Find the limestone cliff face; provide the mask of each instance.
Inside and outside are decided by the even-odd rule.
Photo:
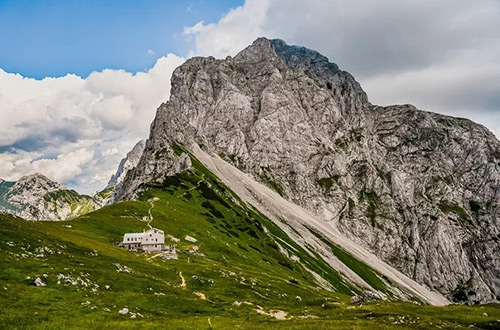
[[[415,280],[446,295],[455,301],[482,302],[500,300],[500,229],[499,218],[500,170],[500,143],[487,129],[468,120],[449,117],[419,110],[410,105],[383,107],[372,105],[360,86],[352,76],[315,51],[300,47],[286,45],[283,41],[260,38],[233,58],[220,59],[194,57],[174,71],[170,100],[159,107],[145,149],[137,167],[129,172],[117,194],[118,199],[133,198],[142,184],[190,167],[189,157],[176,153],[175,143],[179,143],[188,148],[196,143],[209,152],[214,152],[287,198],[319,215],[325,221],[331,221],[345,234]]]

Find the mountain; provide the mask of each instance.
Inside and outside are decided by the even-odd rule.
[[[160,106],[138,165],[127,173],[116,194],[118,200],[135,199],[152,184],[163,184],[172,176],[192,168],[192,155],[216,175],[246,203],[254,205],[297,242],[326,259],[331,266],[338,261],[330,245],[338,245],[363,262],[428,302],[439,304],[451,301],[473,303],[500,300],[500,226],[499,222],[500,166],[500,143],[486,128],[471,121],[419,110],[410,105],[378,106],[371,104],[361,87],[352,76],[317,52],[303,47],[290,46],[282,41],[260,38],[235,56],[221,60],[210,57],[191,58],[173,72],[170,100]]]
[[[134,146],[131,151],[127,153],[125,157],[120,162],[118,168],[116,172],[110,179],[108,183],[106,188],[110,188],[119,184],[123,181],[128,171],[133,168],[137,165],[139,161],[145,146],[145,140],[139,140]]]
[[[68,189],[59,183],[55,182],[40,174],[32,174],[34,175],[24,176],[16,182],[0,181],[0,213],[10,213],[29,220],[63,220],[81,215],[97,209],[99,205],[92,197],[78,194],[76,191]]]

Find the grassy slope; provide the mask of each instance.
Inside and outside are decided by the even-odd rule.
[[[315,230],[312,228],[308,228],[312,233],[330,247],[335,256],[357,274],[367,282],[372,288],[390,295],[390,293],[387,288],[383,280],[384,276],[380,274],[373,269],[367,265],[360,261],[337,245],[331,242]],[[388,280],[386,277],[385,279],[387,282]]]
[[[385,329],[400,328],[430,329],[437,325],[448,329],[465,328],[474,323],[477,328],[494,329],[499,327],[500,311],[497,305],[471,307],[453,306],[440,308],[395,302],[379,302],[361,306],[348,304],[352,288],[321,260],[309,257],[269,220],[237,199],[204,168],[195,161],[196,170],[169,178],[164,184],[153,187],[143,194],[140,201],[115,204],[68,222],[29,222],[9,216],[0,217],[0,325],[13,328],[148,328],[209,329],[232,329],[236,327],[249,329],[268,328],[281,329],[356,328]],[[178,238],[189,235],[198,239],[200,256],[188,253],[193,244],[183,240],[178,244],[179,260],[150,259],[151,255],[128,252],[110,243],[120,240],[124,232],[141,231],[147,225],[139,220],[148,214],[150,197],[158,197],[152,212],[154,218],[153,225]],[[337,292],[322,290],[300,263],[295,263],[281,254],[275,242],[301,258],[312,269],[321,269]],[[256,306],[287,311],[293,319],[281,321],[256,313]],[[116,313],[123,307],[142,315],[134,319]],[[33,286],[33,281],[38,275],[48,284],[44,287]],[[179,271],[185,277],[187,288],[182,289]],[[120,271],[116,264],[128,267],[132,273]],[[208,300],[202,300],[193,292],[203,292]],[[247,301],[253,304],[234,305],[236,301]],[[57,280],[58,274],[63,274],[66,278]]]

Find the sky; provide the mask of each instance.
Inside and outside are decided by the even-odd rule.
[[[421,109],[472,119],[486,126],[499,136],[500,130],[500,0],[318,0],[162,1],[102,0],[90,1],[0,0],[0,179],[16,180],[23,175],[39,172],[80,192],[90,194],[104,187],[121,159],[138,140],[147,138],[157,107],[169,98],[171,72],[189,57],[196,55],[222,57],[235,54],[260,36],[280,39],[317,50],[355,76],[367,93],[371,102],[382,105],[410,103]]]

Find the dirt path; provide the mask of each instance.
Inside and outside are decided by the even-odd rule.
[[[182,274],[182,272],[179,272],[179,276],[181,277],[181,288],[185,290],[186,290],[187,287],[185,279]]]
[[[295,235],[289,228],[299,229],[307,243],[311,243],[313,246],[318,245],[316,239],[304,225],[311,227],[325,235],[331,240],[377,271],[388,277],[402,289],[432,305],[445,305],[450,303],[442,294],[434,292],[419,284],[383,261],[373,254],[346,237],[331,223],[323,221],[299,206],[282,198],[279,194],[264,185],[257,182],[251,177],[215,155],[209,155],[195,145],[193,149],[194,155],[229,187],[246,202],[256,207],[284,230],[292,237]],[[330,250],[330,257],[327,261],[331,263],[334,268],[340,266],[334,260],[338,260]],[[351,277],[353,272],[342,267],[339,270]],[[400,292],[399,296],[405,296]]]
[[[150,207],[148,211],[150,221],[147,224],[150,229],[152,229],[151,223],[154,219],[152,214],[152,210],[154,207],[154,203],[160,199],[156,197],[154,197],[148,200],[149,204],[150,202]]]
[[[200,300],[206,300],[206,295],[204,293],[200,292],[193,292],[194,295],[198,296]]]
[[[260,314],[276,318],[278,320],[283,320],[287,319],[288,315],[288,313],[284,311],[280,310],[271,310],[267,311],[262,308],[261,306],[256,306],[259,308],[254,310],[259,314]]]

